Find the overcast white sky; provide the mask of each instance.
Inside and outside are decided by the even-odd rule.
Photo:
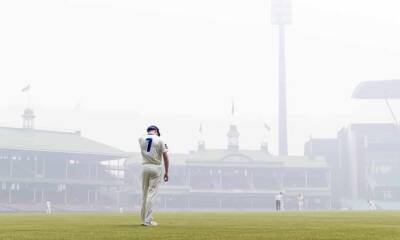
[[[149,123],[159,125],[173,152],[186,152],[197,147],[199,123],[203,122],[204,136],[209,148],[225,147],[231,100],[235,100],[242,148],[258,148],[261,141],[267,137],[273,153],[277,153],[277,43],[276,28],[270,24],[270,0],[205,0],[199,1],[177,0],[139,1],[125,0],[14,0],[0,2],[0,126],[21,126],[20,117],[27,101],[21,90],[26,84],[31,83],[32,104],[37,115],[36,128],[68,130],[81,129],[85,136],[104,142],[127,151],[138,151],[137,139]],[[302,154],[304,142],[310,137],[334,137],[341,127],[352,122],[388,122],[392,120],[383,102],[354,100],[350,98],[352,91],[359,82],[367,80],[395,79],[400,77],[400,2],[395,0],[293,0],[293,24],[287,28],[288,110],[289,154]],[[267,135],[263,127],[264,121],[271,125],[272,129]],[[399,112],[400,104],[394,102],[395,111]]]

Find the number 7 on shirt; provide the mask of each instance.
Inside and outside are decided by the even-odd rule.
[[[152,144],[152,140],[153,142],[152,138],[147,138],[146,141],[148,141],[147,152],[150,152]]]

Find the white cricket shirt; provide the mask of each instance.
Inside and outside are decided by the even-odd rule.
[[[283,195],[279,194],[275,196],[275,200],[277,201],[281,201],[282,200],[282,196]]]
[[[139,139],[139,143],[143,160],[143,164],[148,164],[161,165],[162,163],[162,155],[163,153],[168,151],[168,148],[166,143],[161,138],[156,135],[145,135],[140,138]]]

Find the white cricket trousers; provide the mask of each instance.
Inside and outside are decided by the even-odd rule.
[[[142,198],[141,219],[142,223],[149,223],[153,220],[152,217],[152,209],[155,197],[157,193],[158,187],[160,185],[162,176],[162,165],[144,164],[142,172]]]

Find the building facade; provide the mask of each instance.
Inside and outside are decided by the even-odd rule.
[[[338,137],[340,152],[338,161],[342,163],[347,173],[347,178],[350,184],[348,186],[346,196],[353,198],[373,199],[384,204],[383,201],[393,202],[395,201],[400,202],[400,187],[399,182],[400,166],[399,162],[400,150],[400,129],[395,124],[353,124],[339,131]]]
[[[343,128],[339,131],[336,139],[312,139],[306,144],[305,155],[312,156],[323,156],[329,160],[328,162],[335,177],[332,183],[332,190],[335,202],[342,207],[354,209],[368,209],[367,201],[374,200],[379,208],[386,209],[400,209],[400,187],[399,183],[400,169],[399,159],[400,155],[400,130],[398,126],[394,124],[375,123],[373,124],[351,124]],[[324,148],[319,147],[324,144]]]

